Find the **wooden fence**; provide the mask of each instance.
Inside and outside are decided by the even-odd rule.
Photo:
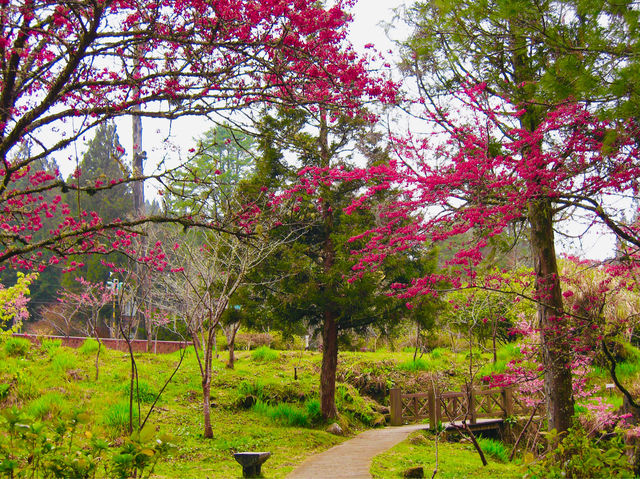
[[[446,392],[441,392],[435,389],[426,393],[403,394],[400,388],[390,389],[390,406],[391,426],[397,426],[406,423],[412,423],[428,418],[430,428],[436,427],[439,422],[449,422],[460,421],[465,418],[471,424],[475,424],[478,419],[504,419],[505,417],[531,413],[526,406],[514,399],[513,388],[473,389],[466,389],[462,391]]]

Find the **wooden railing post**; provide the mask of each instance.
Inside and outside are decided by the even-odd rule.
[[[430,388],[428,395],[429,424],[429,428],[433,431],[437,429],[438,424],[438,420],[436,414],[436,395],[434,389]]]
[[[402,403],[401,392],[402,392],[400,388],[391,388],[390,391],[390,412],[391,426],[399,426],[403,424],[402,415]]]
[[[505,387],[502,391],[503,408],[505,417],[513,416],[514,412],[513,395],[513,389],[510,387]]]
[[[476,424],[477,421],[475,407],[475,402],[474,391],[472,386],[467,385],[469,386],[465,386],[464,391],[466,395],[468,403],[468,412],[470,419],[470,424]]]

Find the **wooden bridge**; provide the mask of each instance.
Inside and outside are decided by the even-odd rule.
[[[436,428],[439,423],[456,424],[465,419],[469,426],[476,430],[500,428],[505,418],[511,416],[530,415],[532,410],[513,397],[514,388],[472,389],[465,388],[463,391],[441,392],[435,389],[426,393],[403,394],[399,388],[390,389],[390,413],[392,426],[397,426],[407,423],[414,423],[428,418],[430,430]]]

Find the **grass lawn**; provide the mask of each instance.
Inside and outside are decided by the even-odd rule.
[[[502,479],[521,478],[527,470],[523,466],[511,463],[503,463],[487,456],[488,466],[483,466],[479,457],[470,443],[449,443],[440,441],[438,445],[438,472],[436,477],[442,479],[463,479],[467,478],[482,479]],[[374,478],[381,479],[403,477],[403,472],[409,468],[419,466],[424,468],[425,477],[430,477],[436,466],[435,442],[432,435],[418,432],[412,434],[408,440],[404,441],[388,451],[374,458],[370,471]]]

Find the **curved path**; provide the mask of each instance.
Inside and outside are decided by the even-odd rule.
[[[369,471],[373,457],[389,449],[406,438],[411,432],[429,428],[426,424],[411,425],[368,430],[347,441],[319,454],[307,458],[304,462],[288,475],[286,479],[371,479]]]

